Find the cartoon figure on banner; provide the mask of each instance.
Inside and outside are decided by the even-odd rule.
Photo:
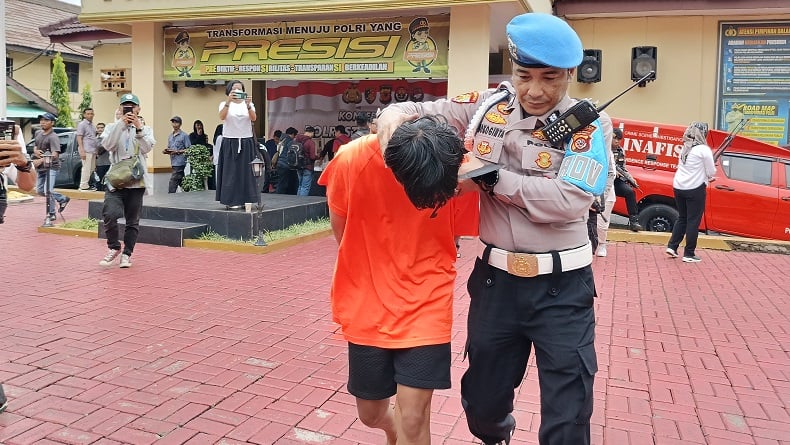
[[[376,101],[377,95],[376,89],[374,88],[367,88],[364,93],[365,99],[368,104],[371,104]]]
[[[725,115],[726,131],[731,132],[741,121],[744,117],[743,108],[745,104],[741,103],[734,102],[730,104],[730,110]]]
[[[405,86],[401,86],[396,89],[394,96],[396,102],[404,102],[409,99],[409,94]]]
[[[410,41],[406,43],[406,48],[404,52],[404,59],[414,68],[412,72],[418,72],[431,73],[429,66],[436,60],[437,56],[436,44],[429,34],[430,27],[427,18],[423,17],[417,17],[409,24],[409,31],[411,35]]]
[[[185,30],[178,33],[175,39],[177,47],[173,55],[171,66],[179,73],[179,77],[191,77],[190,71],[193,69],[196,63],[196,59],[194,51],[190,45],[190,36]]]
[[[381,103],[385,105],[390,103],[392,100],[392,86],[388,85],[383,85],[380,87],[379,98]]]
[[[412,102],[420,102],[422,101],[424,97],[424,93],[421,87],[414,87],[412,91],[411,96],[410,98]]]
[[[342,100],[346,103],[357,104],[361,102],[362,100],[361,94],[358,88],[356,83],[352,83],[345,91],[342,96]]]

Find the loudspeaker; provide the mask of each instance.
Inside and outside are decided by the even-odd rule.
[[[200,81],[188,80],[184,82],[184,86],[190,88],[203,88],[206,86],[205,85],[204,81]]]
[[[651,70],[654,73],[638,86],[645,86],[645,83],[656,79],[657,73],[657,48],[652,46],[643,46],[639,47],[633,47],[631,55],[631,77],[632,81],[636,81],[647,75]]]
[[[601,81],[601,74],[602,52],[601,50],[593,49],[585,49],[583,52],[583,59],[577,70],[577,81],[583,83],[593,83]]]

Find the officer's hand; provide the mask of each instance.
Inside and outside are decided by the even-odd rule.
[[[396,129],[403,123],[417,119],[420,115],[416,114],[406,114],[394,108],[387,108],[381,113],[377,119],[377,136],[382,154],[386,151],[389,140]]]

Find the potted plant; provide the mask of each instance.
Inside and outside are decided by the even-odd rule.
[[[192,145],[186,149],[186,153],[187,161],[190,167],[190,173],[184,177],[182,182],[181,187],[184,192],[204,190],[208,189],[208,177],[212,175],[214,171],[214,166],[212,160],[211,150],[207,147],[203,145]]]

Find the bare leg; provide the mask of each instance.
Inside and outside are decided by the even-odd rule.
[[[358,415],[362,423],[368,427],[373,428],[382,429],[385,433],[387,440],[387,445],[396,445],[397,440],[397,436],[395,424],[395,418],[391,407],[389,399],[375,400],[367,400],[356,398],[356,402],[358,411]]]
[[[420,389],[406,386],[398,384],[397,390],[395,408],[395,424],[397,429],[398,445],[429,445],[431,441],[430,426],[430,414],[431,402],[433,391],[432,389]]]

